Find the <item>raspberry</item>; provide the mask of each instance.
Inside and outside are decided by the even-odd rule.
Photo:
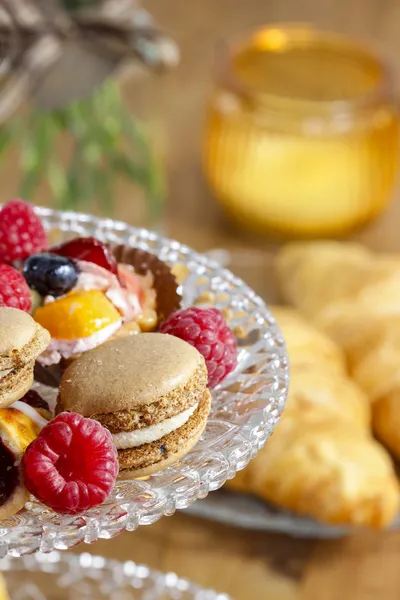
[[[116,259],[109,248],[102,242],[96,238],[90,237],[85,238],[75,238],[65,243],[50,249],[50,252],[66,257],[93,263],[111,272],[116,275],[117,273],[118,267]]]
[[[101,503],[108,497],[114,486],[119,469],[117,452],[113,443],[111,433],[98,422],[74,413],[63,412],[43,428],[37,439],[29,445],[22,460],[21,467],[25,485],[29,492],[49,507],[62,514],[78,514]]]
[[[29,312],[32,305],[30,290],[23,276],[11,266],[2,264],[4,265],[0,265],[0,306],[6,306],[23,310]]]
[[[173,335],[182,339],[194,346],[205,358],[208,371],[208,384],[211,389],[223,381],[228,374],[233,371],[237,363],[237,346],[236,339],[219,310],[214,308],[202,309],[194,307],[175,312],[161,325],[160,332]]]
[[[11,263],[17,260],[23,260],[32,254],[40,252],[48,246],[47,237],[44,229],[39,217],[35,214],[31,205],[21,200],[12,200],[5,204],[0,213],[0,262]]]

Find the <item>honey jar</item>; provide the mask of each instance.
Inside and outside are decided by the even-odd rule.
[[[385,63],[365,46],[340,35],[319,31],[307,26],[288,25],[266,27],[237,40],[219,52],[220,66],[217,80],[208,105],[206,120],[204,154],[205,173],[216,199],[233,222],[252,233],[271,234],[286,237],[320,237],[344,235],[372,220],[387,206],[393,194],[398,166],[399,116],[391,78]]]

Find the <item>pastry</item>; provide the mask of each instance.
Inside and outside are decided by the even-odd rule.
[[[6,307],[0,307],[0,407],[6,407],[23,396],[31,387],[33,380],[33,370],[35,360],[40,353],[44,351],[50,340],[50,336],[46,330],[34,321],[28,313],[17,309]]]
[[[169,266],[156,256],[142,249],[121,245],[109,245],[93,237],[78,237],[56,246],[48,247],[48,241],[42,223],[29,204],[18,200],[7,203],[1,210],[3,220],[7,221],[7,227],[1,232],[0,257],[0,268],[0,306],[13,306],[31,312],[37,322],[45,326],[51,334],[51,342],[47,350],[39,357],[35,370],[35,378],[46,385],[58,386],[62,373],[69,361],[113,338],[155,330],[171,313],[179,308],[181,298],[178,292],[178,284]],[[11,267],[14,263],[21,267],[22,273]]]
[[[346,373],[346,359],[343,351],[328,337],[316,328],[311,326],[299,313],[286,307],[276,306],[268,306],[282,331],[289,331],[290,335],[285,340],[291,363],[299,367],[314,365],[317,369],[331,372]]]
[[[179,338],[159,333],[145,333],[138,336],[125,337],[110,341],[74,360],[64,373],[60,386],[56,412],[72,411],[98,421],[111,432],[117,449],[120,466],[120,479],[136,478],[154,473],[172,464],[187,454],[198,441],[205,427],[210,409],[210,394],[207,388],[207,372],[204,359],[196,349]]]
[[[23,483],[19,465],[22,457],[27,447],[38,435],[41,429],[51,417],[47,404],[34,392],[28,392],[25,398],[14,403],[11,407],[0,409],[0,521],[20,511],[29,499],[29,493]]]
[[[338,420],[299,420],[285,415],[266,446],[230,484],[231,489],[254,494],[278,506],[297,513],[310,516],[329,524],[342,524],[379,528],[389,525],[399,513],[399,489],[389,455],[369,434]]]
[[[152,330],[175,309],[179,308],[180,297],[177,291],[178,286],[168,266],[156,256],[142,250],[127,247],[122,245],[111,248],[94,238],[77,238],[61,245],[31,256],[25,261],[23,272],[31,290],[36,294],[33,315],[36,321],[46,327],[51,335],[51,344],[39,359],[35,373],[37,380],[50,385],[58,385],[61,375],[67,364],[81,354],[98,346],[110,339]],[[36,300],[38,293],[42,301]]]
[[[374,440],[370,432],[371,406],[365,394],[345,373],[343,355],[340,349],[313,326],[308,324],[293,308],[275,307],[272,311],[277,320],[287,344],[291,368],[291,380],[286,408],[279,424],[267,444],[242,472],[227,484],[231,489],[254,494],[280,507],[332,524],[349,524],[361,526],[382,527],[391,523],[397,514],[400,503],[400,492],[391,458],[382,446]]]
[[[373,404],[372,424],[375,434],[391,451],[396,458],[400,458],[400,378],[398,369],[400,344],[400,257],[395,255],[379,255],[361,246],[335,242],[319,242],[304,244],[291,244],[282,250],[278,259],[278,272],[285,298],[305,313],[336,341],[346,352],[351,374],[368,395]]]

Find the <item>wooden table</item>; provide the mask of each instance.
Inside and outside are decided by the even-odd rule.
[[[400,83],[400,0],[204,0],[189,2],[185,0],[147,0],[146,5],[179,42],[183,60],[176,71],[158,81],[150,78],[139,87],[132,83],[126,85],[125,91],[140,114],[154,123],[168,141],[166,152],[170,178],[169,230],[174,237],[201,250],[223,247],[247,253],[247,266],[237,269],[261,294],[270,294],[270,289],[264,255],[259,251],[269,244],[253,246],[225,228],[201,174],[201,141],[204,106],[212,77],[215,41],[240,31],[270,21],[310,21],[320,26],[371,39],[393,61],[397,82]],[[201,583],[230,593],[238,600],[378,600],[397,600],[400,596],[400,533],[368,534],[335,541],[308,541],[292,539],[284,536],[247,532],[196,520],[183,515],[177,515],[118,540],[97,545],[93,549],[100,552],[118,552],[120,556],[143,560],[158,568],[174,570]],[[399,249],[400,197],[387,214],[358,237],[375,247],[382,249]]]
[[[164,141],[170,179],[170,197],[168,227],[172,236],[201,250],[219,247],[250,252],[251,269],[246,269],[246,278],[260,293],[267,294],[269,286],[262,250],[267,244],[254,248],[223,227],[216,207],[201,176],[200,155],[203,109],[213,70],[213,51],[216,40],[253,26],[272,21],[309,21],[328,28],[374,39],[393,60],[398,82],[400,78],[400,0],[236,0],[146,0],[146,6],[173,35],[182,49],[182,63],[176,71],[160,79],[146,78],[142,83],[126,82],[125,92],[135,110],[154,125]],[[172,570],[201,584],[229,593],[238,600],[376,600],[397,600],[400,595],[400,533],[368,534],[335,541],[302,541],[283,536],[254,533],[200,521],[180,514],[113,540],[98,543],[89,549],[96,553],[147,563],[157,569]],[[359,237],[378,248],[399,249],[400,200],[387,214]],[[129,196],[121,189],[118,217],[130,220]],[[15,177],[10,173],[2,180],[3,196],[14,194]],[[78,551],[88,550],[79,546]]]
[[[147,0],[146,5],[179,42],[183,60],[176,71],[161,79],[149,78],[138,87],[135,83],[126,83],[125,90],[137,112],[153,123],[167,141],[166,154],[170,179],[169,230],[172,236],[201,250],[223,247],[246,253],[252,268],[237,269],[262,294],[270,294],[264,253],[225,228],[201,174],[201,139],[203,112],[213,70],[213,51],[216,40],[255,25],[271,21],[311,21],[321,26],[373,39],[392,59],[400,83],[400,2],[396,0],[298,0],[204,0],[192,2],[185,0]],[[238,600],[378,600],[397,600],[400,595],[400,533],[367,534],[336,541],[308,541],[292,539],[284,536],[250,532],[204,522],[179,514],[116,540],[96,544],[92,551],[146,562],[156,568],[175,571],[200,583],[231,594]],[[363,240],[380,249],[399,249],[400,200],[381,220],[360,235]]]

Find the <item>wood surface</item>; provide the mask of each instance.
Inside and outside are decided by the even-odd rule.
[[[171,235],[202,250],[224,246],[235,252],[233,269],[267,298],[274,298],[269,275],[270,256],[263,251],[271,245],[266,241],[243,239],[226,227],[203,180],[201,169],[201,147],[204,107],[213,75],[215,44],[218,40],[262,23],[278,21],[305,21],[370,40],[392,61],[398,90],[400,86],[400,0],[182,0],[147,0],[146,5],[179,43],[182,53],[182,63],[176,71],[160,79],[148,78],[138,86],[133,82],[125,84],[125,91],[137,111],[161,132],[170,180],[170,190],[168,227]],[[179,514],[113,541],[99,543],[93,547],[94,551],[142,561],[163,570],[173,570],[202,584],[229,593],[238,600],[398,600],[400,593],[400,533],[368,533],[337,541],[310,541],[252,532],[207,523]],[[357,237],[378,249],[400,250],[400,195],[385,215]]]
[[[145,76],[141,83],[125,81],[124,92],[133,109],[153,126],[161,142],[168,167],[170,190],[168,213],[168,231],[172,236],[201,250],[219,247],[229,248],[235,252],[234,269],[261,293],[269,297],[271,293],[267,256],[263,251],[269,247],[268,241],[257,241],[241,238],[225,226],[204,182],[201,171],[201,144],[204,108],[213,75],[215,42],[238,32],[267,22],[288,21],[312,22],[320,26],[365,38],[375,43],[392,60],[396,81],[400,84],[400,0],[147,0],[145,5],[177,40],[182,51],[182,62],[175,72],[159,78]],[[400,533],[354,535],[339,541],[305,541],[277,535],[250,532],[205,522],[179,514],[109,541],[76,549],[147,563],[157,569],[174,571],[203,585],[227,592],[238,600],[396,600],[400,597]],[[385,216],[358,236],[376,248],[399,250],[400,196]],[[13,195],[18,165],[10,166],[2,176],[2,197]],[[129,191],[122,187],[118,200],[118,217],[133,221]]]
[[[157,81],[149,78],[138,87],[133,82],[126,85],[125,90],[138,112],[162,132],[170,181],[169,230],[173,236],[202,250],[223,246],[234,251],[233,269],[267,298],[275,298],[269,273],[270,259],[264,251],[270,247],[268,241],[243,239],[225,225],[204,182],[201,169],[201,150],[204,108],[213,75],[216,41],[266,22],[293,21],[311,22],[322,27],[364,38],[374,44],[392,63],[398,91],[400,86],[400,0],[191,0],[147,0],[146,5],[179,43],[182,53],[181,65],[176,71]],[[147,561],[160,568],[174,570],[203,584],[229,593],[238,600],[393,600],[400,598],[400,533],[372,533],[357,535],[338,541],[303,541],[281,536],[249,532],[206,523],[181,515],[177,515],[121,539],[128,547],[130,539],[136,556],[144,546]],[[385,215],[357,237],[379,250],[400,250],[400,194]],[[100,548],[111,552],[111,544],[103,543]]]

